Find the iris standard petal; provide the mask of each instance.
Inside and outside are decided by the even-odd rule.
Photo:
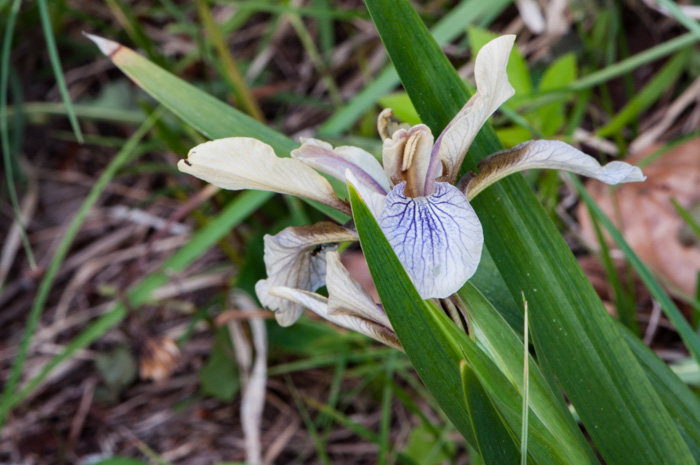
[[[422,298],[445,298],[458,291],[474,273],[478,265],[483,247],[483,233],[481,225],[473,209],[463,194],[455,187],[446,183],[436,183],[434,194],[428,197],[410,198],[404,194],[404,184],[395,187],[386,199],[385,207],[380,219],[379,224],[396,254],[413,281]]]
[[[394,133],[400,129],[408,130],[411,126],[406,123],[400,123],[394,116],[393,110],[389,108],[385,108],[378,116],[377,123],[377,129],[382,141],[386,139],[391,139]]]
[[[274,236],[266,235],[264,239],[265,246],[264,259],[268,278],[257,282],[255,288],[260,302],[266,307],[274,311],[278,323],[283,326],[289,326],[297,320],[303,310],[300,306],[289,301],[269,295],[269,289],[276,286],[284,286],[313,291],[324,285],[326,276],[326,268],[325,251],[336,247],[338,242],[357,240],[356,232],[329,222],[322,222],[311,226],[289,227]]]
[[[381,306],[375,302],[359,283],[352,278],[349,272],[342,263],[339,254],[335,251],[326,252],[327,273],[326,284],[329,296],[328,307],[329,314],[349,314],[369,320],[386,327],[391,328],[391,324],[386,314]]]
[[[327,174],[345,182],[345,172],[348,168],[357,178],[361,178],[365,184],[380,193],[385,194],[390,190],[389,180],[385,174],[381,165],[377,159],[368,152],[360,148],[351,146],[342,146],[334,149],[329,143],[315,139],[302,139],[302,146],[291,153],[292,157],[319,171]]]
[[[594,178],[611,185],[630,182],[640,182],[646,179],[640,168],[621,161],[614,161],[602,166],[592,157],[561,141],[538,140],[525,142],[511,149],[495,153],[481,161],[479,165],[480,172],[467,184],[467,199],[472,199],[487,187],[502,178],[516,172],[529,169],[555,169],[568,171]]]
[[[411,128],[408,133],[408,139],[405,144],[402,170],[406,172],[406,194],[412,197],[420,197],[432,194],[435,178],[428,179],[428,174],[431,162],[431,154],[434,138],[429,128],[422,123]]]
[[[506,35],[495,39],[484,45],[477,55],[475,63],[475,76],[477,91],[447,126],[439,137],[433,149],[434,153],[445,164],[447,181],[453,183],[462,162],[467,151],[480,129],[490,116],[507,100],[514,94],[514,90],[508,81],[506,68],[511,50],[515,39],[515,35]]]
[[[350,213],[349,206],[337,197],[328,181],[309,167],[297,160],[277,157],[270,146],[256,139],[244,137],[233,137],[206,142],[190,150],[188,158],[177,163],[179,170],[193,175],[223,189],[235,190],[248,189],[264,190],[294,195],[317,201],[346,213]]]
[[[285,299],[307,308],[314,312],[323,318],[342,327],[361,333],[383,343],[399,350],[403,350],[399,341],[391,327],[387,327],[366,319],[346,313],[342,313],[338,312],[330,313],[328,307],[328,298],[322,296],[311,292],[285,287],[274,287],[270,289],[270,293],[278,298]]]

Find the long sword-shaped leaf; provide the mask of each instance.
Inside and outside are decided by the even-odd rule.
[[[468,363],[463,361],[460,366],[465,401],[469,412],[473,428],[477,436],[477,442],[475,446],[486,463],[502,464],[515,464],[518,460],[518,450],[513,439],[513,433],[508,429],[484,388],[475,372]]]
[[[659,463],[693,463],[693,458],[664,406],[630,350],[624,343],[617,327],[611,324],[599,299],[550,219],[520,176],[513,176],[489,188],[476,199],[474,206],[482,222],[486,244],[515,299],[523,292],[534,310],[530,318],[533,337],[538,354],[552,371],[570,398],[592,438],[607,462],[618,464]],[[372,18],[399,73],[403,83],[422,119],[435,133],[439,133],[467,100],[469,96],[462,82],[407,0],[392,1],[366,0]],[[472,145],[464,167],[473,168],[481,158],[502,148],[492,129],[487,125]]]
[[[524,391],[522,374],[523,366],[523,343],[504,318],[479,291],[471,283],[467,283],[458,293],[468,303],[467,308],[471,325],[470,330],[479,345],[501,369],[509,380],[520,392]],[[563,399],[559,394],[552,391],[532,356],[529,362],[529,403],[534,414],[554,433],[571,464],[580,463],[596,463],[595,456],[588,446],[578,426],[573,420]]]
[[[229,137],[254,137],[272,146],[278,156],[286,157],[299,145],[291,139],[191,85],[143,57],[131,49],[116,42],[88,34],[87,36],[96,43],[102,52],[111,59],[114,64],[145,91],[188,124],[209,138],[214,139]],[[333,209],[312,201],[307,201],[319,210],[340,223],[347,221],[347,216]],[[336,192],[342,196],[346,195],[344,184],[334,179],[329,179]]]
[[[349,186],[351,204],[362,247],[379,294],[392,325],[415,369],[438,403],[453,423],[471,444],[477,444],[477,434],[473,428],[471,418],[463,399],[459,363],[465,359],[478,375],[481,383],[511,431],[520,431],[522,398],[514,386],[485,352],[450,320],[431,302],[422,300],[375,220],[352,186]],[[528,427],[528,453],[534,462],[540,464],[570,464],[574,458],[568,456],[568,451],[562,447],[555,433],[542,423],[537,415],[532,414]]]

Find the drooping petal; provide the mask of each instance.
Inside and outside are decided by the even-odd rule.
[[[473,209],[463,194],[455,187],[446,183],[436,183],[434,194],[428,197],[412,198],[405,196],[403,184],[396,186],[388,196],[379,224],[396,254],[413,281],[422,298],[445,298],[458,291],[474,273],[479,263],[483,244],[483,233],[481,225]]]
[[[263,190],[294,195],[314,200],[337,209],[346,213],[350,212],[348,205],[337,197],[328,181],[312,169],[297,160],[277,157],[270,146],[256,139],[244,137],[233,137],[206,142],[190,150],[187,158],[178,163],[179,170],[193,175],[221,188],[232,190],[250,189]]]
[[[380,193],[385,194],[390,190],[389,180],[385,174],[381,165],[377,159],[369,153],[361,148],[350,146],[342,146],[334,149],[329,143],[315,139],[302,139],[302,146],[291,153],[292,157],[319,171],[330,175],[345,182],[345,172],[348,168],[357,177],[363,180],[364,184]]]
[[[555,169],[568,171],[594,178],[611,185],[630,182],[640,182],[646,179],[640,168],[621,161],[614,161],[602,166],[592,157],[561,141],[538,140],[525,142],[511,149],[495,153],[481,161],[479,165],[480,171],[469,183],[467,187],[467,196],[470,200],[490,185],[506,176],[519,171],[530,169]]]
[[[265,245],[264,260],[268,277],[256,284],[256,292],[261,303],[266,307],[274,311],[276,319],[281,326],[290,326],[301,316],[302,308],[292,302],[269,295],[270,287],[283,286],[313,291],[325,284],[326,272],[325,250],[336,248],[338,242],[357,240],[356,232],[326,221],[311,226],[289,227],[274,236],[266,235],[264,239]]]
[[[327,271],[326,284],[329,296],[328,307],[329,314],[347,314],[357,316],[384,326],[391,329],[391,324],[386,314],[381,306],[374,302],[372,298],[362,287],[359,283],[352,278],[349,272],[342,263],[339,254],[335,251],[326,252]]]
[[[328,309],[328,298],[322,296],[311,292],[285,287],[272,287],[269,292],[278,298],[286,299],[299,305],[308,308],[323,318],[344,328],[358,332],[399,350],[403,350],[392,328],[381,325],[374,322],[352,314],[336,312],[330,313]]]
[[[433,153],[445,164],[447,181],[452,183],[455,179],[460,166],[469,147],[482,126],[493,113],[507,100],[514,94],[514,90],[508,81],[506,70],[509,56],[515,40],[515,35],[506,35],[497,38],[484,45],[477,55],[475,65],[475,76],[477,91],[447,126],[439,137],[433,149]]]
[[[384,208],[386,196],[378,193],[362,183],[361,180],[356,178],[350,170],[346,170],[346,182],[354,187],[357,191],[362,199],[368,207],[375,218],[378,222]]]

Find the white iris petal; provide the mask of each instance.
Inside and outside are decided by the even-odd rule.
[[[268,235],[264,236],[265,248],[264,259],[268,278],[257,282],[255,288],[259,299],[262,304],[275,312],[275,316],[280,326],[288,326],[294,323],[304,310],[299,304],[273,296],[268,292],[272,287],[283,286],[314,291],[326,283],[326,251],[336,249],[338,242],[356,240],[355,232],[325,221],[311,226],[289,227],[274,236]],[[319,249],[325,246],[325,250]]]
[[[426,197],[411,198],[404,195],[405,182],[394,188],[387,198],[379,223],[389,242],[402,264],[409,274],[422,298],[445,298],[458,291],[475,272],[479,262],[483,245],[483,233],[481,225],[473,209],[462,193],[455,187],[446,183],[436,183],[434,195]]]

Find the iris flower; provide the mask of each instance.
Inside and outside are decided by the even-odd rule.
[[[300,147],[291,153],[291,158],[278,158],[270,146],[253,138],[238,137],[215,140],[195,147],[178,165],[179,169],[224,189],[258,189],[304,197],[352,215],[349,204],[336,196],[329,182],[319,172],[353,185],[373,214],[423,299],[446,298],[458,291],[475,272],[480,260],[484,239],[481,225],[469,201],[489,185],[514,172],[536,168],[561,169],[592,177],[610,184],[645,180],[639,168],[617,160],[602,167],[595,159],[560,141],[529,141],[514,148],[493,154],[480,162],[478,174],[470,173],[458,181],[456,176],[468,149],[484,122],[515,93],[507,78],[506,66],[516,36],[509,35],[497,38],[484,46],[475,59],[476,92],[435,141],[428,126],[420,124],[411,127],[397,122],[388,108],[378,118],[378,131],[383,141],[382,164],[371,154],[360,148],[348,146],[335,147],[317,139],[302,139]],[[257,282],[256,291],[262,304],[275,312],[277,321],[284,327],[295,323],[305,307],[339,325],[362,333],[395,347],[401,348],[385,313],[350,275],[341,263],[337,251],[337,243],[359,240],[355,229],[326,222],[310,226],[290,227],[273,236],[266,235],[264,257],[268,278]],[[328,290],[328,298],[313,292],[325,284]]]

